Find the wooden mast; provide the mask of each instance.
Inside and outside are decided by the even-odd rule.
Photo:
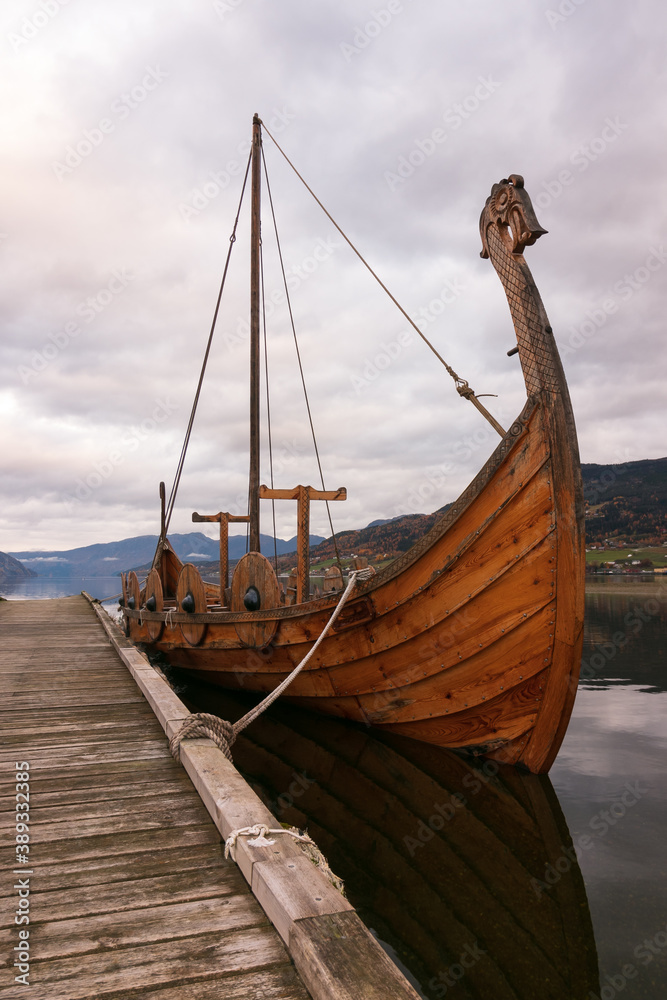
[[[259,486],[260,464],[260,265],[260,208],[261,186],[261,121],[256,113],[253,118],[251,176],[251,279],[250,302],[250,461],[249,484],[249,550],[260,552]]]

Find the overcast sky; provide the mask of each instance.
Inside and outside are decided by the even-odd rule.
[[[498,393],[484,402],[507,427],[526,399],[518,359],[505,356],[515,341],[504,293],[490,264],[479,257],[478,217],[494,181],[521,172],[547,235],[526,252],[561,349],[573,400],[583,462],[611,463],[665,456],[665,324],[667,177],[666,22],[662,0],[477,0],[468,4],[427,0],[214,0],[68,0],[8,0],[2,5],[2,204],[0,248],[3,275],[0,402],[3,432],[0,550],[61,549],[159,531],[158,481],[172,481],[205,346],[245,168],[253,115],[256,111],[329,210],[451,365],[480,393]],[[360,527],[377,517],[432,510],[456,498],[494,448],[498,437],[468,402],[460,399],[448,375],[375,284],[265,136],[265,152],[327,489],[346,485],[349,499],[331,506],[336,528]],[[191,512],[242,511],[247,485],[248,213],[246,204],[171,530],[192,531]],[[319,485],[285,306],[271,304],[267,322],[275,486]],[[263,221],[266,297],[279,298],[281,283],[266,200]],[[295,534],[295,504],[277,503],[278,535]],[[312,530],[329,535],[322,504],[313,503]],[[265,504],[261,530],[270,531],[270,507]],[[265,449],[261,481],[270,481]]]

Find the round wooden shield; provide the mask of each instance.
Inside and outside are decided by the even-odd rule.
[[[126,585],[126,598],[127,606],[133,610],[138,611],[140,607],[141,599],[141,592],[139,582],[135,572],[131,571],[128,575]]]
[[[127,584],[126,573],[121,573],[122,601],[123,610],[127,608],[127,601],[129,594]],[[125,634],[129,637],[130,628],[129,617],[123,613],[123,623]]]
[[[148,609],[158,612],[162,612],[164,607],[163,594],[163,590],[159,572],[153,568],[148,575],[146,582],[146,603]],[[149,637],[155,642],[159,639],[162,632],[164,623],[162,621],[148,620],[145,623]],[[148,608],[149,601],[154,597],[154,608]]]
[[[256,610],[263,610],[281,607],[280,587],[272,566],[268,559],[256,551],[245,554],[238,562],[234,571],[231,588],[231,612],[251,614]],[[262,648],[269,644],[277,629],[278,623],[277,619],[263,618],[251,619],[234,623],[237,634],[244,645],[255,648]]]
[[[199,572],[193,564],[186,563],[179,574],[176,595],[178,612],[183,611],[182,603],[189,595],[192,599],[191,605],[194,613],[205,613],[207,608],[205,588]],[[206,624],[192,623],[180,623],[181,632],[186,642],[192,646],[196,646],[203,640],[206,630]]]

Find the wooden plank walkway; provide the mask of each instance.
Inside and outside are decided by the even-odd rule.
[[[138,997],[157,1000],[308,1000],[308,994],[280,938],[251,893],[236,864],[223,860],[220,836],[183,768],[171,758],[163,731],[145,699],[113,649],[93,609],[82,596],[48,601],[0,602],[0,803],[3,882],[0,886],[0,998],[28,996],[33,1000],[131,1000]],[[15,983],[13,964],[19,929],[13,921],[19,897],[15,869],[15,762],[30,762],[30,865],[20,867],[29,871],[30,988]]]

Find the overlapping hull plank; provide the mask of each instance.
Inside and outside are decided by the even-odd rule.
[[[583,513],[576,438],[567,388],[548,320],[521,251],[541,234],[519,177],[495,186],[482,218],[483,244],[506,289],[528,392],[528,403],[476,478],[423,539],[371,580],[358,585],[331,631],[289,688],[289,697],[322,712],[368,723],[443,746],[463,747],[538,771],[547,771],[564,736],[576,689],[583,629]],[[151,643],[147,629],[155,620],[164,625],[154,646],[167,654],[170,661],[226,687],[271,692],[306,655],[330,618],[338,599],[334,597],[243,613],[222,608],[187,615],[174,605],[159,614],[144,609],[126,612],[132,639]],[[165,594],[175,594],[176,582],[192,569],[180,566],[167,542],[155,564],[161,571]]]

